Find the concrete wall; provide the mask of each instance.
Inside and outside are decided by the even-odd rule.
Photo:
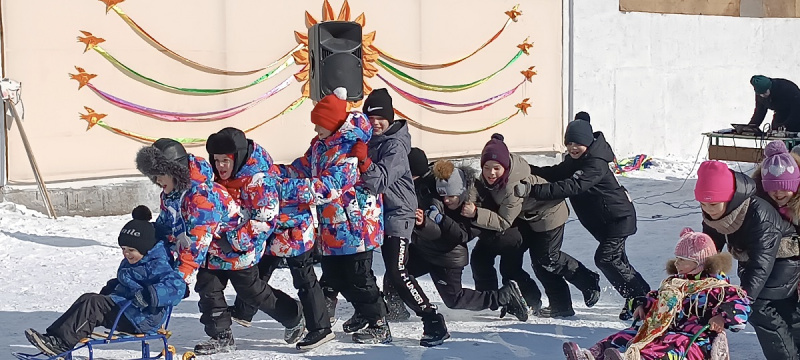
[[[573,0],[574,6],[574,74],[573,111],[589,111],[595,130],[603,131],[619,156],[642,153],[654,156],[675,156],[694,159],[700,146],[701,132],[728,127],[730,123],[745,123],[749,121],[754,105],[754,96],[749,81],[750,76],[757,74],[800,81],[800,49],[796,34],[800,33],[800,19],[768,19],[619,12],[619,0]]]

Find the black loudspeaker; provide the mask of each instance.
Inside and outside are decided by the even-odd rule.
[[[363,84],[362,41],[362,28],[357,22],[333,21],[328,21],[313,25],[309,30],[310,96],[312,100],[318,101],[338,87],[343,87],[347,89],[348,101],[359,101],[364,97]]]

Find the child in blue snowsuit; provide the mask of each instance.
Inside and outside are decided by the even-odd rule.
[[[186,285],[181,275],[170,266],[168,254],[162,242],[156,240],[154,227],[149,221],[152,215],[146,207],[140,206],[133,211],[134,219],[125,224],[117,240],[125,257],[117,271],[117,277],[108,281],[99,294],[87,293],[80,296],[66,312],[60,317],[42,334],[33,329],[26,329],[25,334],[29,342],[47,355],[53,356],[72,350],[79,341],[90,336],[96,326],[111,328],[124,303],[132,301],[120,317],[116,330],[129,333],[150,333],[158,329],[166,316],[168,306],[175,306],[180,302],[186,292]]]

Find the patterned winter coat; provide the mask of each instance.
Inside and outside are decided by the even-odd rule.
[[[707,359],[711,353],[715,333],[707,330],[700,334],[694,344],[689,347],[690,339],[707,325],[712,317],[722,314],[725,329],[736,332],[745,328],[751,310],[749,298],[740,295],[735,288],[727,287],[723,289],[715,288],[687,296],[683,300],[682,310],[675,317],[674,321],[664,334],[640,350],[641,360],[658,359],[676,359],[683,354],[687,354],[686,360]],[[704,272],[691,279],[678,274],[673,260],[667,263],[667,271],[674,277],[693,280],[712,278],[730,282],[724,271],[731,268],[732,259],[729,253],[720,253],[707,260]],[[604,339],[589,350],[594,354],[601,354],[605,348],[615,348],[624,353],[637,332],[638,328],[628,328]],[[643,305],[646,312],[658,303],[658,290],[650,292],[647,296],[636,300],[636,306]]]
[[[303,179],[307,185],[310,204],[315,206],[317,220],[319,224],[318,235],[323,254],[327,256],[348,255],[368,251],[380,246],[383,238],[382,201],[380,196],[370,193],[359,181],[359,173],[357,167],[357,159],[348,157],[351,148],[359,140],[366,142],[370,141],[372,130],[369,121],[365,115],[359,112],[352,112],[337,132],[322,140],[315,138],[303,157],[298,158],[290,165],[279,166],[281,177]]]
[[[231,179],[224,181],[217,179],[218,183],[222,184],[240,207],[241,219],[236,229],[225,233],[230,243],[238,245],[233,248],[234,252],[247,253],[252,253],[252,265],[258,263],[264,253],[265,247],[274,231],[279,209],[279,188],[275,174],[270,170],[273,165],[272,158],[264,148],[250,140],[248,145],[250,149],[249,156],[241,168]],[[240,258],[241,265],[245,265]]]
[[[239,237],[236,232],[240,219],[240,208],[224,187],[212,181],[214,175],[210,164],[202,158],[189,154],[188,159],[190,176],[188,189],[177,189],[168,194],[161,193],[161,211],[155,222],[172,229],[167,238],[173,247],[173,251],[178,253],[178,270],[186,279],[197,269],[201,267],[212,270],[239,270],[251,267],[256,263],[255,251],[247,237]],[[226,240],[219,236],[225,234]]]
[[[110,296],[118,305],[134,299],[136,292],[141,291],[145,294],[145,302],[149,305],[145,308],[140,308],[132,304],[123,312],[126,317],[135,327],[138,333],[148,333],[160,327],[166,313],[166,307],[178,305],[185,293],[186,285],[179,273],[171,268],[167,252],[162,242],[158,242],[138,263],[131,264],[126,260],[122,260],[118,270],[116,279],[112,279],[109,283],[115,285],[110,292]]]
[[[295,257],[313,249],[315,242],[315,223],[312,206],[313,193],[309,188],[310,184],[306,179],[286,178],[281,178],[281,171],[278,165],[271,166],[271,172],[278,180],[280,195],[280,208],[275,230],[266,250],[266,255],[282,257]]]

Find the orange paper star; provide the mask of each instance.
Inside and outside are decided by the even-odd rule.
[[[523,74],[528,82],[532,82],[532,77],[538,74],[537,73],[535,70],[532,70],[536,67],[534,66],[532,66],[527,69],[520,72]]]
[[[515,107],[519,109],[524,115],[527,115],[527,109],[532,106],[529,102],[528,104],[528,102],[530,98],[524,98],[522,102],[515,105]]]
[[[91,33],[86,31],[80,30],[80,32],[86,37],[77,36],[78,42],[84,43],[86,45],[84,53],[89,50],[101,43],[105,41],[103,38],[96,37]]]
[[[90,80],[96,77],[98,75],[94,74],[86,73],[84,69],[80,67],[76,66],[75,67],[75,68],[78,72],[78,74],[69,74],[70,78],[75,80],[79,82],[79,90],[84,86],[88,84]]]
[[[520,44],[516,46],[521,50],[521,51],[527,55],[530,55],[528,50],[533,47],[533,44],[529,43],[528,42],[528,38],[527,38]]]
[[[518,10],[520,4],[516,4],[511,10],[505,12],[505,14],[509,16],[512,21],[516,22],[518,21],[517,17],[522,15],[522,12]]]
[[[84,106],[84,107],[88,113],[84,114],[79,113],[81,119],[88,122],[87,131],[91,129],[93,126],[99,124],[100,120],[108,115],[97,113],[92,109],[88,107]]]
[[[98,0],[102,2],[106,5],[106,14],[116,5],[124,1],[125,0]]]

